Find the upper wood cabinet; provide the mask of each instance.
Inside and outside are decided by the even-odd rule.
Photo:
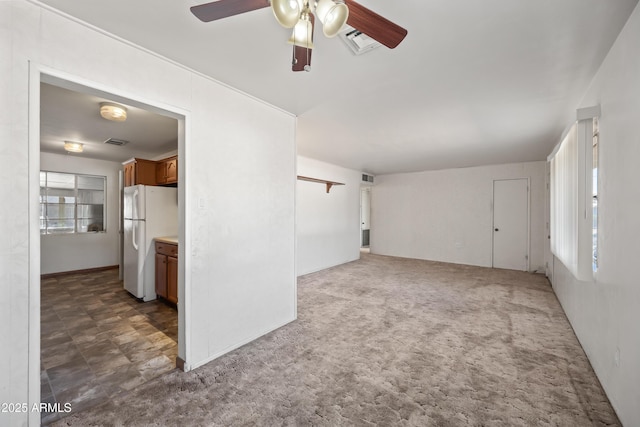
[[[158,185],[172,184],[177,183],[178,176],[177,171],[177,155],[169,158],[157,162],[156,167],[156,181]]]
[[[130,163],[126,163],[123,165],[124,169],[124,185],[125,187],[133,185],[133,183],[135,180],[134,176],[135,172],[135,164],[136,163],[132,162]]]
[[[155,161],[135,158],[123,163],[124,169],[124,187],[136,185],[175,185],[178,181],[178,175],[177,171],[178,161],[177,156],[173,156],[159,161]]]
[[[140,185],[138,184],[147,185],[156,185],[156,162],[148,160],[134,158],[124,164],[124,185],[127,186]]]

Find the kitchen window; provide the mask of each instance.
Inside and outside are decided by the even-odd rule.
[[[105,232],[104,221],[106,182],[106,177],[100,176],[41,171],[40,176],[40,234],[67,234],[97,232]]]

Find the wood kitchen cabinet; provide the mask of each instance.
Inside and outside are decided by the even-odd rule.
[[[177,155],[169,158],[161,160],[156,163],[156,181],[157,185],[176,184],[178,179],[177,168]]]
[[[158,241],[155,241],[155,248],[156,252],[155,257],[155,282],[156,294],[170,302],[177,303],[178,299],[178,249],[177,245]]]
[[[134,158],[124,163],[124,186],[126,187],[136,185],[156,185],[156,162],[148,160]]]
[[[124,164],[124,185],[125,187],[134,185],[133,183],[135,180],[135,162],[132,162]]]
[[[155,288],[157,296],[167,299],[167,255],[161,254],[156,252],[155,257]]]
[[[178,300],[178,261],[177,257],[167,256],[167,300],[173,303],[177,304]]]

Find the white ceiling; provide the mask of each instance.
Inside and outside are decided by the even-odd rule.
[[[297,115],[298,119],[298,154],[375,174],[425,170],[545,159],[572,119],[581,97],[638,0],[548,0],[526,1],[500,0],[358,0],[362,4],[409,30],[407,38],[394,51],[383,47],[361,56],[354,56],[338,38],[327,39],[316,29],[311,73],[290,71],[291,46],[286,44],[290,31],[279,26],[268,8],[209,23],[202,23],[189,12],[189,7],[203,2],[195,0],[170,1],[144,0],[76,1],[40,0],[44,3]]]
[[[68,155],[122,162],[133,157],[156,159],[176,152],[178,141],[178,123],[176,119],[157,114],[144,109],[121,102],[116,102],[127,109],[127,121],[117,122],[102,119],[99,110],[101,102],[113,102],[117,99],[91,94],[88,88],[84,91],[77,86],[72,90],[51,84],[41,83],[41,120],[40,127],[41,151],[61,154],[65,154],[64,141],[79,142],[83,144],[83,154],[68,153]],[[128,141],[125,146],[116,146],[103,143],[110,138]]]

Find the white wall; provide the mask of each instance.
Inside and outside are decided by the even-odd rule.
[[[180,147],[182,202],[180,263],[185,279],[182,327],[189,327],[183,337],[184,353],[188,367],[198,366],[296,318],[295,285],[295,117],[163,59],[37,5],[23,1],[1,1],[0,11],[0,100],[7,108],[0,109],[1,198],[0,281],[0,345],[4,350],[0,355],[0,402],[39,402],[39,309],[40,241],[37,216],[39,159],[38,122],[38,98],[39,78],[29,70],[45,69],[48,73],[165,109],[177,111],[185,116],[186,141]],[[39,425],[39,414],[1,413],[0,425]]]
[[[638,263],[640,252],[640,127],[638,120],[640,112],[640,7],[636,8],[607,56],[578,109],[601,104],[600,130],[599,223],[599,269],[592,281],[577,281],[558,259],[554,261],[552,279],[554,289],[589,359],[619,417],[625,426],[640,426],[640,286]]]
[[[96,233],[56,235],[41,235],[41,274],[71,271],[98,267],[118,265],[119,241],[119,234],[118,215],[119,203],[118,172],[122,167],[121,163],[84,158],[74,154],[64,155],[43,152],[40,156],[41,170],[60,172],[87,174],[105,176],[106,180],[105,222],[106,232]]]
[[[481,266],[492,267],[492,214],[493,180],[519,178],[530,178],[530,270],[544,270],[544,255],[545,161],[524,163],[377,176],[372,191],[371,253]]]
[[[321,270],[333,266],[359,259],[360,235],[360,184],[361,176],[359,172],[301,156],[298,156],[297,171],[298,175],[344,183],[344,186],[333,186],[327,195],[325,185],[317,183],[298,180],[296,198],[297,274],[301,275]]]

